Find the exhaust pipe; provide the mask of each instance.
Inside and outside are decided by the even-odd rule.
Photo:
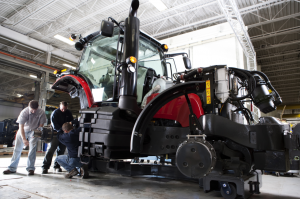
[[[129,12],[129,16],[132,17],[137,17],[137,11],[139,7],[139,1],[137,0],[133,0],[131,4],[131,7]]]
[[[140,22],[137,16],[137,11],[139,7],[139,0],[133,0],[129,12],[129,16],[125,20],[124,51],[122,59],[122,76],[119,93],[120,93],[119,102],[119,108],[125,110],[133,112],[138,115],[140,111],[137,105],[137,78],[138,60],[139,44]],[[136,63],[128,63],[129,57],[136,57]]]

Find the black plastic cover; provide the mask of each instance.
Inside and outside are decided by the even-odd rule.
[[[267,151],[265,152],[254,152],[254,159],[255,167],[256,169],[272,171],[278,171],[285,172],[289,170],[290,170],[289,157],[289,155],[287,151]]]
[[[114,30],[114,26],[113,22],[105,21],[107,20],[102,20],[101,25],[101,29],[100,27],[101,33],[101,35],[108,37],[112,37],[113,35]]]
[[[256,82],[256,87],[252,94],[253,99],[255,106],[257,106],[262,112],[266,114],[275,110],[276,110],[276,106],[274,103],[275,100],[272,94],[270,93],[265,81],[259,76],[258,75],[254,75]]]
[[[88,153],[92,156],[108,158],[131,158],[135,157],[135,154],[130,153],[130,146],[131,132],[134,126],[134,122],[126,118],[125,112],[116,107],[108,106],[103,107],[97,107],[81,110],[80,112],[82,116],[80,122],[80,126],[82,129],[79,136],[79,140],[82,144],[79,147],[78,155],[80,155],[82,151],[84,154]]]

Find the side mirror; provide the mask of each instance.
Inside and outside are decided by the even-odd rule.
[[[191,63],[189,58],[185,56],[183,56],[183,61],[186,69],[191,69],[192,68]]]
[[[100,27],[101,33],[101,35],[109,37],[112,37],[113,35],[114,30],[114,26],[113,22],[108,21],[104,20],[102,20],[101,25],[101,29]]]

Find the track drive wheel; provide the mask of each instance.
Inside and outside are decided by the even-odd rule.
[[[230,192],[225,193],[226,191],[221,187],[220,191],[222,196],[223,196],[224,199],[236,199],[237,195],[237,191],[235,186],[232,184],[228,184],[230,188],[231,192],[232,193],[228,194]]]

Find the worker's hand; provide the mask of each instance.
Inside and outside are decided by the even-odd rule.
[[[73,127],[74,127],[78,128],[79,126],[79,121],[77,119],[73,119],[75,120],[71,120],[73,121],[71,122]]]
[[[28,147],[29,143],[27,139],[23,139],[23,142],[26,147],[27,145]]]
[[[68,123],[72,125],[72,122],[70,122]]]

